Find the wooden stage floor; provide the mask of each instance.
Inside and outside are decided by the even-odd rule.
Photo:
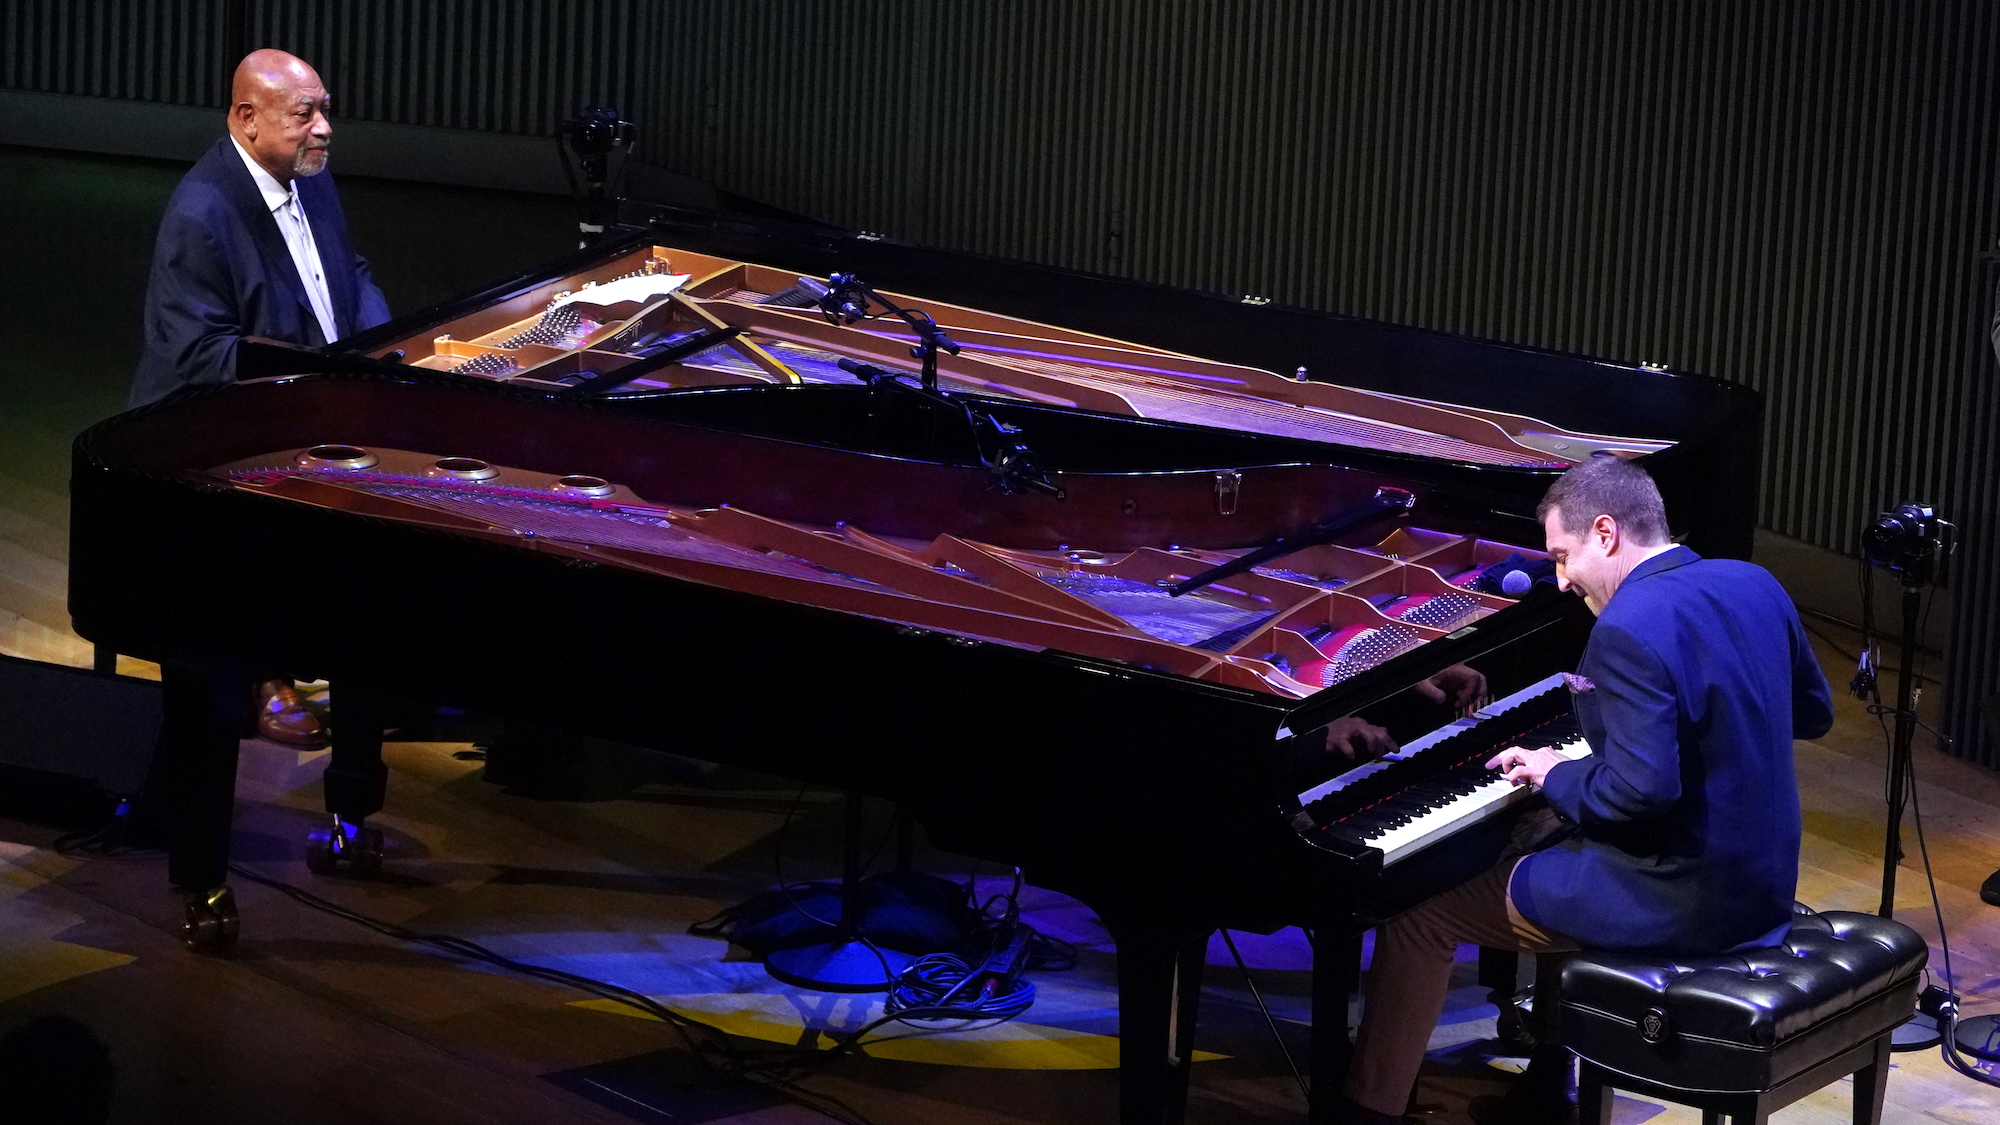
[[[0,1031],[45,1012],[84,1020],[107,1042],[118,1070],[117,1123],[624,1122],[668,1119],[616,1093],[649,1057],[675,1044],[669,1029],[564,989],[486,970],[383,937],[239,878],[244,940],[229,960],[185,954],[171,933],[175,909],[159,858],[73,859],[52,851],[57,827],[0,817]],[[462,744],[392,743],[387,872],[371,882],[315,878],[302,864],[304,833],[318,823],[320,755],[248,742],[240,775],[237,857],[253,870],[402,926],[469,937],[517,958],[623,984],[750,1038],[796,1043],[865,1017],[851,1002],[791,992],[686,926],[771,884],[778,830],[797,790],[782,780],[724,772],[699,782],[649,761],[632,762],[625,794],[600,800],[552,802],[512,795],[484,782]],[[0,358],[0,652],[80,665],[90,656],[65,615],[67,442],[79,428],[120,408],[133,360],[150,230],[180,170],[154,162],[0,149],[0,186],[15,205],[0,215],[0,316],[10,347]],[[1075,972],[1039,975],[1037,1005],[1019,1021],[981,1034],[907,1038],[820,1070],[803,1085],[846,1102],[870,1122],[1077,1125],[1115,1119],[1113,960],[1097,922],[1072,902],[1030,890],[1028,920],[1084,947]],[[564,201],[342,179],[352,230],[398,309],[555,254],[570,220]],[[1835,732],[1797,748],[1807,820],[1800,897],[1818,908],[1873,909],[1882,847],[1882,740],[1875,722],[1844,696]],[[2000,1009],[2000,910],[1979,903],[1976,888],[2000,863],[2000,777],[1924,748],[1920,790],[1959,979],[1973,1014]],[[1225,949],[1213,944],[1197,1047],[1191,1122],[1301,1122],[1303,1100]],[[1493,1022],[1465,963],[1416,1101],[1440,1125],[1463,1123],[1466,1100],[1502,1082],[1480,1047]],[[2000,1101],[1927,1054],[1901,1056],[1889,1087],[1890,1123],[2000,1123]],[[1306,951],[1296,931],[1238,940],[1295,1056],[1305,1046]],[[832,794],[808,793],[786,837],[785,874],[813,879],[834,874],[839,818]],[[1778,1115],[1781,1125],[1848,1120],[1845,1083]],[[1925,880],[1905,866],[1899,914],[1935,941]],[[744,1124],[824,1120],[782,1102],[706,1118]],[[1626,1100],[1618,1121],[1695,1122],[1693,1112]],[[73,321],[102,326],[87,349],[45,326]],[[924,852],[920,868],[961,876],[964,860]],[[1821,660],[1837,684],[1853,666],[1827,646]],[[47,276],[90,277],[90,286],[47,286]],[[1829,630],[1830,643],[1853,651],[1853,637]]]
[[[238,878],[244,940],[229,960],[186,954],[172,938],[173,905],[159,858],[73,859],[53,852],[53,827],[0,819],[0,1029],[45,1011],[77,1016],[107,1040],[119,1070],[119,1121],[501,1122],[662,1120],[657,1113],[606,1091],[675,1041],[666,1026],[573,991],[498,973],[392,940]],[[649,758],[627,764],[622,797],[552,802],[513,795],[481,780],[479,763],[454,757],[469,744],[392,742],[386,874],[372,882],[314,877],[303,866],[303,836],[317,821],[323,755],[246,741],[239,790],[237,856],[252,869],[399,926],[472,938],[512,957],[626,985],[752,1040],[795,1043],[866,1018],[865,1004],[781,987],[717,940],[687,937],[685,926],[770,885],[778,830],[797,791],[782,780],[729,772],[695,780]],[[802,1085],[841,1100],[871,1122],[1085,1123],[1114,1119],[1114,964],[1102,929],[1073,901],[1031,890],[1024,898],[1030,922],[1084,946],[1077,971],[1037,975],[1042,996],[1022,1020],[984,1033],[907,1038],[817,1072]],[[1873,909],[1880,877],[1882,754],[1878,725],[1844,697],[1834,733],[1796,748],[1807,821],[1800,898],[1820,909]],[[1920,794],[1958,979],[1974,1013],[2000,1009],[2000,910],[1979,903],[1977,885],[2000,864],[2000,778],[1931,750],[1920,752]],[[1212,946],[1200,1033],[1190,1113],[1192,1122],[1300,1122],[1304,1103],[1220,942]],[[1440,1125],[1463,1122],[1467,1098],[1500,1086],[1483,1044],[1493,1021],[1465,963],[1416,1101]],[[1889,1090],[1889,1122],[2000,1122],[2000,1101],[1926,1053],[1900,1056]],[[1297,932],[1238,938],[1296,1056],[1305,1045],[1306,951]],[[839,810],[832,793],[808,792],[784,840],[787,877],[830,877],[837,863]],[[1901,870],[1898,914],[1933,940],[1933,967],[1941,965],[1927,884],[1913,862]],[[1848,1120],[1845,1082],[1779,1115],[1779,1123]],[[816,1120],[818,1114],[780,1101],[711,1119],[747,1123]],[[1696,1122],[1694,1112],[1626,1098],[1617,1121]],[[963,876],[963,859],[920,851],[921,869]],[[1845,678],[1843,659],[1828,645],[1821,657],[1836,681]],[[1002,887],[989,868],[981,890]]]

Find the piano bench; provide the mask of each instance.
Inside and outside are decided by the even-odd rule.
[[[1614,1089],[1703,1109],[1703,1125],[1719,1125],[1725,1114],[1737,1125],[1764,1125],[1770,1113],[1852,1073],[1855,1125],[1878,1125],[1882,1113],[1892,1030],[1911,1016],[1928,949],[1923,938],[1901,923],[1867,914],[1832,912],[1797,916],[1782,945],[1771,949],[1691,958],[1587,950],[1570,956],[1561,976],[1561,1041],[1579,1057],[1579,1118],[1581,1125],[1610,1125]]]

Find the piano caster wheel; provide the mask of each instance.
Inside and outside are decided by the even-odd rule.
[[[313,830],[309,833],[306,850],[306,860],[309,870],[318,875],[350,875],[362,877],[372,876],[380,871],[383,857],[383,838],[380,830],[346,823],[336,817],[331,828]]]
[[[184,893],[184,912],[180,935],[185,947],[194,952],[220,953],[232,948],[238,937],[240,922],[231,890],[225,886],[206,892]]]

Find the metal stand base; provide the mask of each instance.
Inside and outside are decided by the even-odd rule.
[[[1919,1012],[1894,1029],[1891,1034],[1891,1050],[1898,1053],[1932,1049],[1940,1045],[1942,1036],[1935,1018]]]
[[[1987,1015],[1958,1020],[1953,1041],[1961,1053],[1989,1061],[2000,1061],[2000,1016]]]
[[[870,946],[857,939],[771,952],[764,960],[768,975],[788,985],[820,991],[846,993],[887,992],[897,976],[915,959],[906,954]]]

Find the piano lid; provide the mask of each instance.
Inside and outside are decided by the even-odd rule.
[[[630,368],[646,371],[624,383],[627,393],[641,394],[749,384],[854,384],[858,378],[839,361],[859,361],[915,377],[910,351],[915,338],[903,321],[879,316],[851,325],[830,323],[815,304],[812,284],[825,279],[663,244],[632,248],[387,339],[370,333],[364,354],[376,359],[398,356],[403,364],[561,394]],[[940,358],[940,388],[948,392],[1171,422],[1478,466],[1557,471],[1598,449],[1635,457],[1669,448],[1671,441],[1573,431],[1530,416],[1314,381],[902,293],[884,295],[930,314],[962,349]],[[712,338],[718,342],[662,365],[647,362],[676,346]]]

